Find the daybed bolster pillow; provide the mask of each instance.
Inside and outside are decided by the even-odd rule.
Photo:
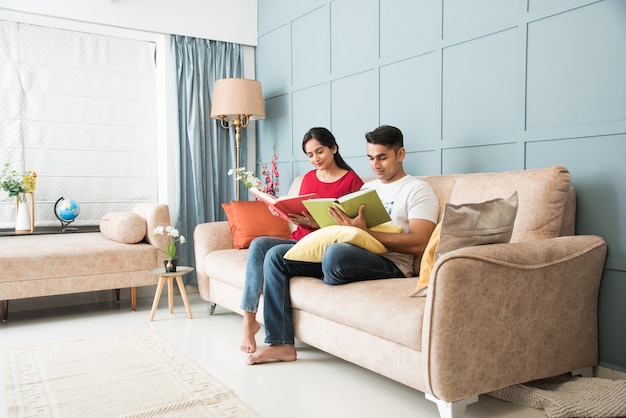
[[[144,219],[135,213],[127,212],[111,212],[104,215],[100,221],[100,231],[105,237],[111,240],[123,243],[134,244],[142,241],[146,234],[146,223]]]

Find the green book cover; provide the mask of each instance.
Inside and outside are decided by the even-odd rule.
[[[302,202],[320,227],[337,224],[328,212],[329,207],[335,206],[341,209],[350,217],[357,217],[360,205],[365,205],[364,214],[368,229],[391,220],[391,219],[375,189],[364,189],[347,194],[337,199],[325,198],[310,199]]]

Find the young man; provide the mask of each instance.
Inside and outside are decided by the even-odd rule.
[[[384,125],[366,134],[368,159],[377,180],[365,184],[362,188],[372,188],[376,190],[390,214],[393,224],[402,225],[402,233],[386,233],[367,230],[361,207],[358,217],[350,218],[339,209],[328,209],[338,224],[355,226],[367,231],[390,251],[379,256],[364,249],[344,243],[328,245],[321,263],[307,263],[287,260],[283,258],[286,251],[277,246],[266,253],[263,267],[265,283],[264,314],[267,347],[249,356],[248,365],[270,361],[295,361],[296,354],[289,288],[289,281],[292,276],[307,276],[320,278],[328,285],[338,285],[358,281],[413,276],[414,257],[423,253],[438,220],[439,208],[438,200],[432,189],[427,183],[406,174],[402,164],[406,151],[403,146],[403,134],[398,128]]]

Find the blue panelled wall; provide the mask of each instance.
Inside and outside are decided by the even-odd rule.
[[[608,253],[600,291],[599,309],[601,366],[626,372],[626,0],[549,0],[258,0],[259,42],[256,52],[256,78],[262,82],[266,104],[267,119],[257,123],[257,152],[261,161],[270,162],[274,148],[279,156],[280,178],[284,193],[292,178],[312,168],[301,150],[302,135],[312,126],[327,126],[336,135],[342,154],[360,175],[371,176],[363,134],[381,124],[394,124],[403,130],[408,157],[405,166],[409,174],[426,175],[532,169],[561,163],[570,169],[577,192],[577,234],[598,234],[608,241]]]

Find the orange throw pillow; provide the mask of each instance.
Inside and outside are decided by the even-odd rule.
[[[233,200],[228,204],[221,204],[227,217],[233,240],[233,244],[234,248],[241,249],[248,248],[253,239],[260,236],[270,236],[279,238],[290,239],[290,232],[288,222],[279,217],[272,214],[265,203],[258,201],[237,201]]]

